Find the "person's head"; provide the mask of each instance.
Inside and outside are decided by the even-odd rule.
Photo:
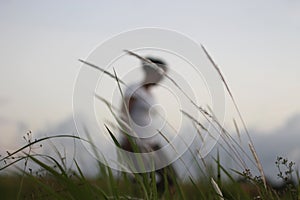
[[[162,72],[163,71],[164,73],[167,72],[167,65],[162,59],[151,57],[147,57],[145,58],[151,61],[151,62],[156,64],[161,70],[154,69],[156,68],[150,65],[152,64],[150,64],[146,62],[142,62],[143,69],[145,74],[145,78],[144,80],[145,84],[149,85],[154,85],[161,81],[163,77],[163,73],[160,73],[160,71]]]

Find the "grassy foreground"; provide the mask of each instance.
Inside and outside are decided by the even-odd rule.
[[[57,160],[50,156],[31,153],[31,155],[23,152],[23,156],[12,157],[14,154],[5,157],[7,164],[0,168],[12,167],[15,160],[21,159],[25,166],[22,169],[17,167],[20,173],[8,176],[0,176],[0,189],[1,199],[268,199],[300,199],[299,185],[290,181],[294,174],[293,167],[293,163],[279,157],[276,162],[279,168],[286,167],[284,172],[279,172],[277,176],[281,177],[284,183],[282,186],[275,188],[268,185],[265,188],[261,177],[252,177],[251,171],[237,172],[230,172],[224,169],[217,159],[216,162],[216,171],[206,172],[210,175],[201,177],[198,181],[192,180],[183,182],[174,177],[175,185],[174,189],[168,188],[168,182],[165,182],[166,190],[162,193],[156,186],[154,173],[146,174],[135,174],[134,177],[125,173],[121,173],[117,178],[110,169],[99,162],[99,175],[94,178],[85,178],[75,159],[76,170],[66,169],[63,159]],[[32,162],[39,166],[39,170],[34,171],[26,166],[27,162]],[[240,174],[240,179],[234,179],[231,174]],[[220,172],[222,172],[222,179]]]
[[[156,185],[156,177],[154,172],[146,174],[131,174],[119,173],[118,177],[111,169],[98,162],[99,175],[93,178],[86,177],[82,172],[83,171],[74,158],[73,162],[74,166],[72,169],[66,167],[65,159],[54,146],[54,150],[58,156],[54,157],[49,155],[39,154],[34,151],[34,148],[42,145],[42,142],[49,142],[54,138],[66,138],[92,143],[92,141],[70,135],[60,135],[33,140],[30,132],[24,136],[27,144],[13,152],[6,152],[6,155],[0,156],[0,172],[12,168],[16,168],[17,172],[13,175],[5,176],[0,176],[0,199],[150,199],[242,199],[263,199],[267,200],[278,199],[300,199],[299,175],[294,169],[295,163],[291,162],[284,158],[278,157],[275,164],[278,169],[278,174],[274,175],[283,181],[283,185],[275,187],[270,185],[265,178],[264,171],[256,151],[241,114],[230,90],[220,70],[207,52],[203,47],[204,51],[219,75],[235,107],[244,130],[248,137],[249,149],[243,149],[240,141],[234,139],[230,133],[224,129],[212,113],[197,105],[187,96],[199,113],[203,115],[212,126],[220,131],[220,148],[225,151],[235,164],[242,170],[226,169],[220,161],[218,153],[215,157],[213,166],[209,166],[203,159],[203,166],[199,166],[199,170],[201,175],[199,179],[195,180],[191,178],[187,181],[181,181],[173,175],[172,180],[174,183],[172,188],[167,180],[164,183],[165,190],[162,192]],[[80,60],[83,63],[103,72],[113,78],[115,78],[119,88],[122,81],[118,79],[117,75],[106,71],[90,63]],[[182,113],[191,120],[200,131],[208,131],[202,124],[187,113]],[[256,166],[259,175],[254,176],[247,165],[247,161]],[[166,75],[166,78],[173,82],[180,91],[186,95],[180,86],[170,77]],[[119,144],[112,131],[106,128],[115,144]],[[128,51],[128,53],[145,62],[150,62],[140,56]],[[35,164],[39,170],[34,170],[28,167],[29,162]],[[237,134],[241,135],[238,126],[234,120]],[[113,106],[107,104],[113,113]],[[106,103],[105,99],[99,99]]]

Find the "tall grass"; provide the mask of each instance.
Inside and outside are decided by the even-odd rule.
[[[98,162],[99,174],[93,178],[85,176],[75,156],[73,160],[74,168],[68,168],[62,154],[53,145],[53,149],[58,157],[38,153],[34,149],[43,143],[48,142],[52,139],[66,138],[89,143],[93,148],[94,153],[100,157],[100,153],[89,136],[87,127],[85,128],[87,139],[72,135],[61,135],[45,137],[33,140],[30,132],[25,138],[26,144],[13,152],[8,152],[0,157],[0,172],[12,168],[16,168],[18,172],[16,176],[0,177],[0,195],[5,199],[122,199],[240,199],[300,199],[299,180],[298,172],[294,171],[294,163],[282,157],[278,157],[275,163],[279,171],[277,176],[284,181],[284,188],[275,188],[267,183],[262,166],[250,135],[233,95],[219,68],[208,53],[206,49],[202,46],[206,55],[219,75],[235,107],[244,130],[248,137],[249,149],[243,148],[238,123],[234,119],[234,124],[239,138],[232,137],[229,131],[225,130],[209,108],[207,110],[197,104],[190,98],[176,81],[166,74],[163,75],[173,83],[204,117],[213,128],[219,131],[220,140],[216,139],[220,147],[239,168],[235,169],[228,169],[223,165],[218,151],[210,164],[201,156],[201,152],[196,153],[189,150],[199,172],[199,178],[189,177],[187,181],[182,181],[173,173],[166,168],[161,171],[164,177],[163,190],[156,185],[156,172],[144,173],[130,173],[120,172],[118,177],[114,171],[99,161]],[[100,71],[116,80],[119,89],[122,95],[120,84],[127,85],[118,78],[116,72],[111,73],[98,66],[83,60],[78,60],[86,65]],[[117,121],[116,127],[122,128],[126,124],[117,115],[118,110],[102,97],[96,94],[96,98],[105,103]],[[182,110],[183,114],[193,122],[200,136],[203,131],[210,133],[201,122]],[[120,146],[118,139],[108,124],[104,124],[106,130],[116,146]],[[125,51],[130,55],[134,56],[158,69],[156,64],[133,52]],[[249,162],[257,168],[260,173],[255,177],[247,164]],[[41,169],[34,171],[28,167],[28,162],[34,163]],[[189,165],[179,158],[185,168],[189,170]],[[298,185],[292,182],[293,177],[297,179]],[[16,164],[24,162],[23,168]],[[170,181],[174,182],[174,187],[170,187]]]

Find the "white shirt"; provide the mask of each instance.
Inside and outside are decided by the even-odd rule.
[[[128,116],[124,107],[124,102],[123,104],[122,115],[122,119],[126,122],[128,126],[130,126],[132,131],[129,132],[130,135],[134,137],[139,138],[139,140],[137,140],[137,144],[142,146],[149,145],[156,142],[154,136],[158,133],[157,130],[159,130],[159,121],[156,110],[154,105],[156,104],[155,100],[152,94],[148,91],[140,84],[133,84],[127,88],[124,94],[124,98],[128,101],[132,98],[134,99],[132,102],[130,109],[130,120],[128,120]],[[127,101],[127,110],[129,105]]]

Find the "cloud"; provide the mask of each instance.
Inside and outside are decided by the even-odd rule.
[[[257,151],[267,175],[272,179],[276,178],[277,170],[275,165],[275,161],[278,155],[279,156],[287,157],[290,161],[294,161],[299,167],[300,161],[300,147],[299,143],[300,139],[300,114],[297,114],[288,119],[283,126],[277,129],[267,132],[260,132],[253,130],[252,133],[253,140]]]
[[[0,116],[0,149],[1,153],[7,151],[13,150],[21,145],[23,141],[22,136],[25,135],[26,131],[28,131],[27,126],[25,123],[18,121],[14,121]]]
[[[299,143],[300,139],[300,114],[296,114],[288,119],[281,127],[265,132],[252,129],[249,131],[258,155],[263,167],[265,175],[269,180],[274,181],[280,180],[277,178],[278,170],[276,167],[275,163],[277,156],[281,156],[286,158],[290,161],[296,162],[296,168],[298,168],[300,163],[300,147]],[[219,147],[220,151],[221,163],[228,168],[237,168],[237,165],[233,162],[229,163],[230,157],[224,152],[220,146],[216,145],[215,149],[209,155],[216,157],[216,151]],[[252,157],[251,151],[249,151],[247,135],[244,132],[241,137],[242,139],[242,146],[245,151]],[[254,174],[259,175],[256,167],[249,162],[246,162],[249,167]],[[243,158],[247,161],[246,157]]]

